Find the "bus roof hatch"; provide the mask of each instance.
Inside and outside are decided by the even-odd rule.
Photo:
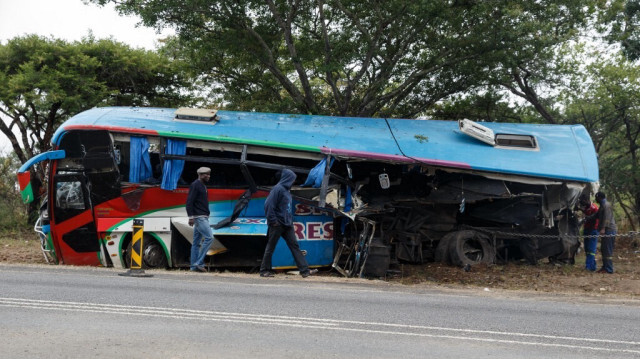
[[[176,109],[174,120],[188,121],[207,122],[215,124],[218,121],[217,110],[213,109],[183,108],[185,107]]]

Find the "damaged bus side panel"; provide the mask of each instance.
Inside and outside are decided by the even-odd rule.
[[[192,231],[184,207],[189,184],[195,179],[197,167],[206,166],[213,169],[208,189],[211,213],[210,223],[216,238],[208,256],[210,266],[233,267],[257,267],[266,243],[266,223],[263,210],[264,200],[282,168],[290,168],[299,175],[293,188],[295,232],[311,266],[332,266],[345,276],[384,276],[391,263],[439,261],[461,266],[510,260],[525,260],[533,264],[542,258],[572,264],[577,248],[578,225],[573,210],[580,196],[594,190],[598,179],[597,161],[591,140],[583,126],[562,126],[435,121],[349,118],[218,111],[187,111],[183,109],[101,108],[83,112],[63,124],[53,138],[55,154],[39,158],[48,164],[48,192],[38,229],[46,256],[58,263],[127,267],[130,251],[132,218],[145,219],[143,263],[146,267],[187,267]],[[296,267],[284,243],[278,243],[273,264],[279,268]],[[19,177],[24,199],[34,198],[29,192],[29,169],[37,159],[20,168]]]

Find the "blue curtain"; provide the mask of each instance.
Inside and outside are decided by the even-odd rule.
[[[312,169],[310,171],[306,180],[302,186],[311,186],[314,188],[318,188],[321,186],[325,171],[326,163],[326,156]],[[332,159],[329,165],[329,169],[332,166],[334,159]]]
[[[129,180],[130,182],[139,183],[152,177],[152,171],[149,153],[149,143],[146,137],[141,137],[131,136],[130,149],[130,163]]]
[[[176,159],[170,159],[164,161],[162,181],[161,188],[167,190],[173,190],[177,188],[177,185],[183,170],[185,161]],[[186,140],[178,140],[168,139],[165,154],[180,155],[186,155]]]

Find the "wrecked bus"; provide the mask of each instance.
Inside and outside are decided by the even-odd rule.
[[[573,210],[581,194],[593,191],[598,179],[597,155],[588,133],[582,125],[545,125],[446,121],[339,117],[186,109],[98,107],[76,115],[60,126],[52,140],[53,150],[34,157],[20,168],[18,178],[24,201],[35,199],[30,190],[30,169],[38,163],[46,168],[47,180],[41,214],[36,227],[46,259],[56,263],[128,267],[131,246],[132,219],[144,219],[143,264],[144,268],[188,267],[192,233],[184,207],[189,186],[201,165],[213,168],[208,188],[214,243],[207,256],[207,265],[215,267],[258,267],[266,244],[266,223],[262,206],[270,188],[277,183],[279,170],[287,167],[299,175],[293,188],[295,232],[311,266],[332,266],[345,276],[383,276],[393,262],[440,261],[458,265],[498,262],[513,259],[534,262],[544,258],[572,264],[578,245],[578,225]],[[295,268],[292,256],[282,241],[274,254],[274,268]]]

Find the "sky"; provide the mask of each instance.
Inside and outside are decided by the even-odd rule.
[[[103,7],[93,4],[85,5],[82,0],[0,0],[0,41],[5,44],[7,39],[27,34],[37,34],[45,36],[51,36],[71,41],[79,40],[90,32],[91,30],[96,38],[106,38],[110,37],[135,47],[154,49],[156,40],[163,37],[163,34],[156,34],[154,29],[136,26],[140,19],[136,17],[126,17],[118,15],[111,4]]]
[[[80,40],[91,32],[98,39],[111,37],[116,40],[137,48],[154,49],[157,40],[166,36],[170,31],[158,34],[152,29],[136,25],[140,19],[136,17],[122,17],[114,9],[113,5],[102,7],[93,4],[85,5],[82,0],[0,0],[0,42],[5,45],[8,39],[29,34],[35,34],[72,41]],[[0,154],[12,149],[4,135],[0,133]]]

